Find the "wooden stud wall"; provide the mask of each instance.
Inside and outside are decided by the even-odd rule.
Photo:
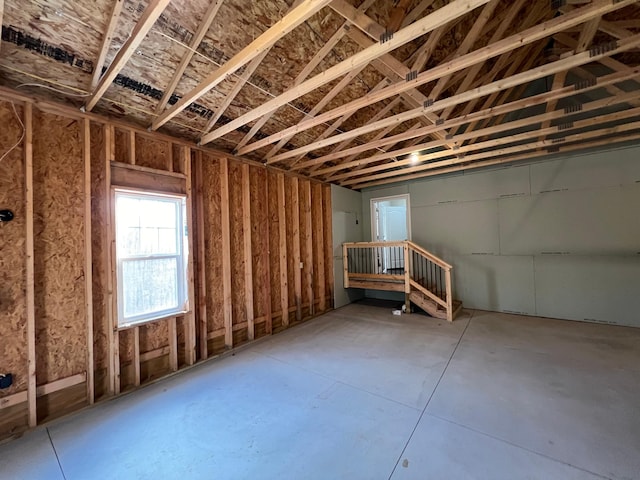
[[[332,302],[326,298],[322,310],[318,299],[314,312],[311,301],[316,292],[332,291],[333,282],[324,265],[330,263],[324,257],[328,251],[324,244],[330,232],[315,228],[331,215],[330,204],[325,201],[325,192],[331,192],[328,186],[294,177],[213,154],[194,152],[195,212],[202,234],[196,238],[196,292],[200,298],[206,297],[206,310],[201,304],[197,310],[199,358],[220,354],[225,349],[286,328],[298,319],[303,320],[328,310]],[[225,292],[225,284],[231,285],[230,292]]]
[[[331,234],[326,225],[331,219],[330,187],[198,148],[161,135],[110,122],[93,114],[81,115],[54,104],[34,104],[27,96],[16,100],[15,113],[10,99],[0,95],[0,121],[6,126],[0,133],[0,153],[16,146],[0,164],[0,203],[15,212],[15,221],[0,227],[3,254],[0,258],[0,307],[5,321],[0,322],[0,335],[8,340],[0,354],[3,370],[14,374],[14,386],[0,392],[0,439],[14,435],[42,422],[131,389],[246,342],[275,332],[330,309],[333,284],[330,266]],[[142,181],[141,188],[187,193],[189,310],[186,314],[123,329],[117,328],[113,186],[133,186]]]

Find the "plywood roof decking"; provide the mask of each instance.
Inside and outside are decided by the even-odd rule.
[[[639,139],[636,111],[614,117],[603,115],[612,112],[588,103],[595,98],[610,98],[620,111],[637,107],[639,102],[623,95],[640,87],[636,69],[640,62],[640,2],[634,0],[575,2],[488,0],[335,0],[327,5],[319,0],[267,0],[256,2],[217,0],[217,12],[211,16],[213,0],[172,0],[168,3],[154,0],[24,0],[4,0],[0,49],[0,84],[12,87],[34,83],[57,89],[23,86],[19,90],[81,107],[95,91],[95,70],[103,51],[103,70],[108,71],[154,7],[157,20],[131,51],[95,106],[97,112],[125,118],[147,128],[207,77],[233,59],[245,64],[160,127],[162,131],[197,142],[213,130],[209,146],[353,188],[391,182],[546,155],[553,151],[579,149],[587,145]],[[311,15],[267,49],[256,60],[245,81],[238,83],[251,62],[236,58],[251,42],[261,45],[267,31],[299,6]],[[527,136],[513,137],[507,122],[536,113]],[[509,111],[508,105],[536,92],[545,84],[548,94],[534,95],[526,106],[538,105],[538,110]],[[369,63],[351,70],[347,67],[369,44],[373,50]],[[396,48],[385,53],[381,33],[394,32]],[[328,82],[317,81],[338,65],[345,66],[340,75]],[[424,25],[426,33],[400,38],[417,25]],[[159,106],[161,98],[176,85],[165,109]],[[175,76],[182,60],[193,54],[182,75]],[[433,23],[444,12],[452,13],[442,25]],[[217,130],[231,121],[234,131]],[[279,106],[263,115],[266,104]],[[583,103],[592,107],[576,113]]]

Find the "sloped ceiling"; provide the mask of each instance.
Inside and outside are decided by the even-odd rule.
[[[93,110],[282,168],[355,189],[425,176],[429,176],[640,138],[640,4],[631,0],[556,1],[524,0],[296,0],[188,0],[4,0],[0,49],[0,84],[81,108],[94,102]],[[138,34],[146,21],[151,29]]]

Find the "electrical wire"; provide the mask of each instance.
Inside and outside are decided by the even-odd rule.
[[[21,135],[19,139],[7,152],[0,157],[0,165],[4,159],[16,148],[18,147],[24,138],[26,130],[24,124],[21,119],[16,110],[15,105],[13,102],[11,102],[13,110],[14,113],[17,119],[21,126],[22,130],[22,131]]]

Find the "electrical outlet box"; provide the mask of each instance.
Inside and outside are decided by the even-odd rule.
[[[305,268],[304,267],[304,266],[303,262],[300,262],[299,267],[301,269]]]
[[[0,389],[4,389],[9,388],[12,384],[12,375],[13,374],[10,373],[6,374],[0,374]]]

